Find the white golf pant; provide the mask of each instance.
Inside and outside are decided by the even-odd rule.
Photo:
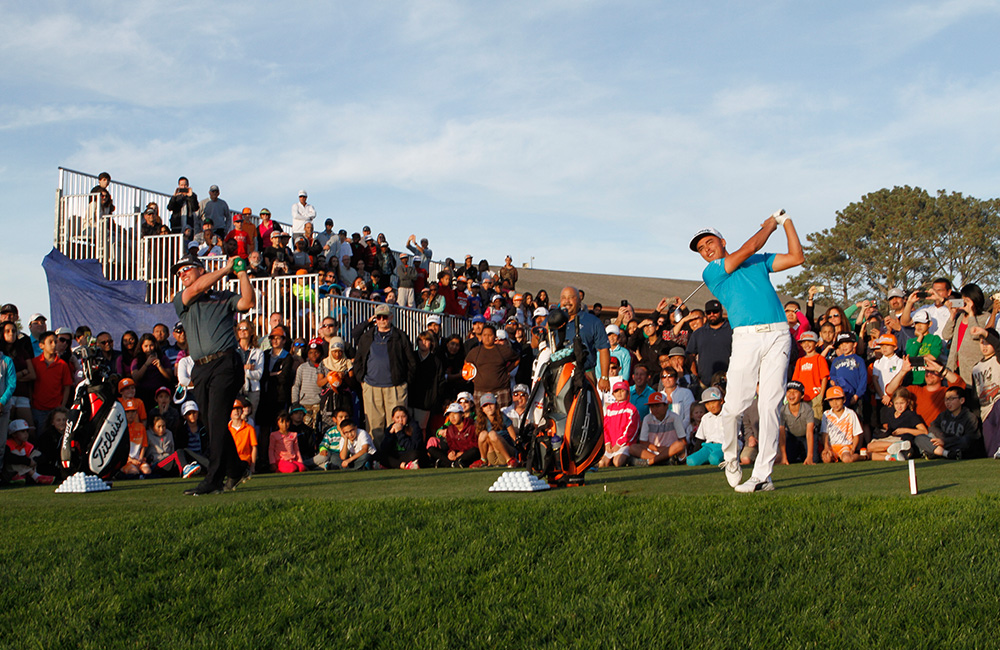
[[[758,394],[759,427],[758,436],[758,455],[751,475],[762,482],[769,477],[778,451],[779,410],[784,396],[791,341],[789,329],[785,322],[762,326],[744,326],[733,328],[732,352],[727,373],[727,390],[721,415],[725,434],[723,446],[724,460],[729,461],[738,459],[738,418],[752,403],[755,393]]]

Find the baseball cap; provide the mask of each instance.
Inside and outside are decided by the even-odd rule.
[[[462,401],[463,399],[470,402],[474,402],[474,398],[472,394],[466,391],[464,391],[459,393],[456,397],[456,403]]]
[[[27,430],[30,428],[27,422],[23,419],[15,419],[9,423],[8,430],[11,433]]]
[[[191,257],[183,257],[172,265],[170,271],[171,275],[176,275],[182,270],[189,267],[196,267],[204,269],[204,265],[200,259]]]
[[[497,402],[496,397],[491,393],[486,393],[481,396],[480,401],[480,406],[484,406],[488,404],[496,404]]]
[[[299,197],[308,197],[308,195],[306,191],[305,190],[301,190],[298,194]]]
[[[472,324],[481,323],[485,323],[486,319],[481,315],[475,315],[471,320]]]
[[[35,313],[30,316],[29,323],[34,322],[40,320],[47,321],[46,317],[40,313]]]
[[[905,298],[905,292],[900,288],[896,287],[889,290],[887,294],[887,298]]]
[[[328,225],[332,226],[335,224],[334,223],[333,219],[329,218],[327,218],[324,223],[324,225]]]
[[[438,315],[432,315],[427,318],[427,324],[436,324],[440,325],[442,321],[441,322],[441,317]]]
[[[185,331],[183,322],[181,321],[177,321],[179,322],[176,322],[173,328],[174,333],[175,332],[183,332]]]
[[[161,393],[165,393],[169,395],[171,394],[171,390],[165,386],[161,386],[155,391],[154,396],[156,396],[160,394]]]
[[[388,305],[382,304],[376,307],[374,312],[375,316],[390,316],[391,311]]]
[[[666,405],[670,404],[670,399],[664,392],[658,391],[651,394],[650,395],[647,400],[647,405],[652,405],[661,404]]]
[[[842,388],[838,386],[832,386],[827,389],[825,397],[827,400],[837,398],[843,399],[845,396],[844,392]]]
[[[707,313],[722,313],[722,304],[717,300],[713,299],[706,302],[704,310]]]
[[[606,328],[606,333],[609,335],[613,334],[616,335],[620,335],[621,331],[618,325],[614,324],[609,324]]]
[[[409,258],[410,256],[411,255],[407,252],[403,251],[399,253],[399,257],[402,258]]]
[[[71,335],[74,333],[67,327],[61,327],[57,329],[56,329],[54,333],[58,336],[59,335]]]
[[[796,390],[805,395],[805,388],[803,384],[799,381],[791,380],[786,385],[786,390]]]
[[[219,186],[215,185],[211,185],[209,190],[210,192],[215,191],[217,192],[221,190],[219,190]]]
[[[518,384],[512,389],[512,394],[519,393],[524,393],[525,395],[529,394],[529,387],[525,384]]]
[[[181,407],[181,414],[186,415],[191,412],[199,412],[199,409],[197,405],[194,401],[189,400],[184,403]]]
[[[134,399],[127,399],[122,402],[125,411],[138,411],[139,407],[138,406],[138,400]]]
[[[306,413],[307,409],[303,406],[300,404],[298,404],[294,406],[289,410],[290,415],[292,413],[299,412]]]
[[[452,403],[446,408],[445,412],[446,414],[455,413],[463,413],[463,408],[457,401]]]
[[[925,310],[920,310],[912,315],[912,323],[922,323],[929,324],[931,320],[929,313]]]
[[[697,252],[697,244],[703,237],[710,236],[715,236],[722,240],[723,238],[720,232],[713,228],[706,228],[698,231],[692,238],[689,246],[692,251]]]
[[[799,337],[799,341],[806,341],[819,342],[819,337],[817,333],[812,331],[804,331]]]
[[[856,342],[856,337],[853,333],[849,332],[845,332],[837,335],[835,342],[838,345],[845,342]]]
[[[126,388],[135,386],[135,381],[131,378],[127,377],[121,379],[118,384],[118,388],[119,392],[123,391]]]
[[[897,341],[896,337],[892,334],[885,334],[876,339],[876,344],[880,346],[885,345],[897,346]]]
[[[685,348],[678,346],[673,346],[668,353],[668,357],[674,357],[678,356],[682,357],[686,356]]]
[[[8,303],[0,307],[0,314],[5,313],[13,313],[18,314],[18,309],[14,304]]]
[[[616,381],[612,388],[612,392],[620,390],[629,390],[629,383],[623,380],[619,380],[621,381]]]
[[[537,307],[533,313],[533,317],[537,318],[538,317],[547,317],[549,312],[545,307]]]
[[[701,398],[701,403],[704,403],[714,401],[719,401],[723,399],[722,391],[718,387],[710,386],[703,391]]]
[[[262,208],[260,211],[260,216],[264,216],[265,215],[270,216],[271,212],[266,208]]]
[[[242,396],[237,396],[234,401],[233,408],[243,408],[249,405],[248,401]]]

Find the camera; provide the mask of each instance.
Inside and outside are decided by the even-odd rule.
[[[917,291],[915,296],[919,299],[925,299],[929,297],[930,293],[926,291]]]

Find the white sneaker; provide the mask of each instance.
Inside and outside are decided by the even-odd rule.
[[[724,461],[719,464],[719,468],[724,470],[728,482],[731,487],[736,488],[742,480],[742,470],[738,458],[731,461]]]
[[[900,451],[902,446],[900,442],[896,442],[889,445],[885,453],[889,457],[893,457],[893,461],[897,455]]]
[[[739,485],[735,486],[735,491],[742,493],[747,493],[767,491],[773,491],[775,488],[773,483],[770,477],[763,481],[752,476],[747,481]]]
[[[997,453],[996,451],[993,457],[995,459],[1000,459],[1000,448],[998,448]]]

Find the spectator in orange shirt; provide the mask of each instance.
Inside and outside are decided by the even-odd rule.
[[[257,449],[258,443],[254,429],[243,417],[244,408],[250,405],[248,400],[238,396],[234,402],[228,427],[235,443],[239,458],[248,465],[244,477],[240,482],[250,479],[257,460]]]
[[[823,417],[823,398],[830,375],[828,361],[816,351],[819,341],[819,337],[815,332],[805,331],[800,334],[798,342],[804,353],[796,362],[795,368],[792,379],[801,383],[804,389],[803,400],[811,403],[815,420],[821,421]]]

